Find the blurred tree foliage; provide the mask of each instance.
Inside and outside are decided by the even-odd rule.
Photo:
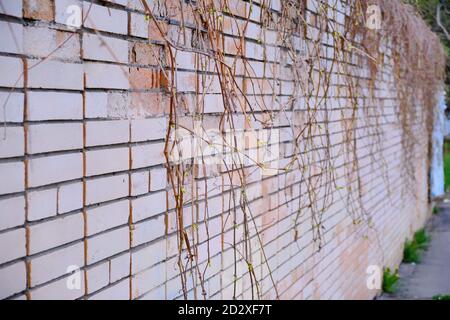
[[[447,60],[447,78],[446,82],[447,88],[446,87],[447,95],[447,109],[450,110],[450,34],[450,0],[403,0],[406,2],[414,6],[424,19],[431,27],[433,31],[439,35],[446,50],[449,57]],[[438,16],[438,8],[440,13]],[[438,19],[439,15],[441,19]]]

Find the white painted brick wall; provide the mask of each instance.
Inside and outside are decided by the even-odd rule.
[[[0,183],[0,194],[7,194],[17,192],[24,191],[24,163],[15,161],[14,162],[0,163],[0,172],[2,172],[2,177],[3,181],[8,181],[8,183]]]
[[[0,56],[0,74],[2,74],[2,77],[0,77],[0,86],[7,87],[18,88],[22,88],[24,80],[23,75],[23,63],[21,59],[13,57]]]
[[[40,1],[0,0],[0,49],[0,123],[6,122],[0,130],[0,298],[24,299],[129,299],[182,298],[181,283],[177,266],[178,252],[173,192],[168,184],[163,152],[168,123],[169,101],[167,80],[158,68],[158,62],[168,64],[164,39],[146,17],[140,0],[92,1],[68,0]],[[299,174],[286,174],[260,181],[252,173],[248,178],[247,198],[251,200],[258,226],[269,226],[261,234],[273,273],[283,298],[372,298],[375,292],[365,292],[363,280],[354,293],[344,280],[351,277],[353,286],[365,277],[366,259],[380,264],[381,258],[353,236],[344,202],[339,200],[324,214],[327,244],[316,258],[308,217],[300,223],[298,244],[292,242],[292,217],[299,209]],[[207,182],[210,247],[202,242],[196,255],[204,268],[208,250],[212,256],[205,276],[208,298],[231,298],[233,293],[233,252],[225,243],[232,242],[233,228],[231,220],[222,221],[223,211],[230,202],[230,194],[221,192],[230,188],[227,173],[217,177],[194,168],[186,177],[184,200],[200,200],[186,206],[184,223],[190,235],[194,231],[199,241],[205,241],[207,236],[204,222],[206,204],[201,198]],[[383,233],[386,261],[391,267],[398,263],[404,238],[425,222],[427,203],[416,200],[426,196],[427,170],[423,160],[419,164],[417,197],[393,215],[380,176],[373,176],[369,167],[362,168],[366,191],[375,195],[366,205],[376,213],[375,221],[386,229]],[[183,95],[183,91],[195,92],[199,76],[193,71],[197,57],[193,52],[177,52],[176,66],[185,70],[176,72],[180,124],[190,126],[192,120],[188,114],[198,107],[195,94]],[[277,74],[271,63],[265,66],[261,61],[248,61],[256,76],[279,76],[280,87],[272,92],[268,81],[258,80],[262,88],[253,88],[246,82],[247,92],[260,90],[272,98],[249,97],[252,103],[264,101],[275,109],[289,100],[288,96],[277,96],[275,105],[271,94],[292,94],[293,86],[290,65]],[[400,132],[392,125],[383,123],[384,143],[390,177],[395,181],[394,194],[400,193],[402,181],[399,177]],[[204,98],[206,127],[216,128],[224,106],[217,76],[208,76]],[[252,40],[245,42],[246,56],[262,59],[261,33],[259,4],[254,4],[246,36]],[[261,287],[265,298],[274,298],[274,292],[256,240],[252,240],[252,257],[256,273],[262,276]],[[168,2],[171,22],[160,20],[170,39],[184,42],[176,21],[181,18],[176,4]],[[386,118],[395,123],[395,94],[386,82],[376,84],[390,111]],[[267,57],[283,64],[292,60],[275,54],[279,51],[276,32],[267,31]],[[228,18],[225,24],[227,63],[233,64],[236,48],[229,35],[237,35],[236,26],[229,26]],[[71,28],[67,24],[76,9],[77,5],[88,19],[82,28]],[[368,148],[362,149],[369,142],[361,129],[361,165],[370,164]],[[249,282],[245,279],[238,282],[238,298],[250,298]],[[346,105],[347,100],[335,96],[338,90],[330,90],[330,105]],[[80,290],[69,290],[66,283],[75,275],[80,276]],[[238,11],[250,6],[237,1],[229,9],[244,18],[246,14]],[[297,111],[306,107],[302,99],[293,110],[284,113],[295,121]],[[82,266],[81,274],[65,275],[70,265]],[[287,143],[293,139],[288,129],[282,129],[282,137]],[[158,16],[160,3],[150,0],[149,5]],[[342,133],[331,136],[332,143],[341,144]],[[244,74],[243,62],[238,60],[236,74]],[[245,115],[235,114],[239,127],[245,122]],[[246,266],[244,261],[238,265],[239,277],[245,272]],[[272,9],[281,10],[281,1],[271,3]],[[289,126],[289,118],[279,120],[279,126]],[[331,131],[342,131],[341,124],[332,124]],[[352,265],[340,268],[339,259],[343,259]],[[329,116],[339,123],[338,110]],[[332,48],[326,48],[323,54],[331,58]],[[283,150],[283,155],[293,151],[288,144]],[[223,222],[229,230],[220,237]],[[185,34],[190,47],[192,32]],[[304,273],[314,266],[315,274]],[[329,37],[324,37],[324,43],[332,44]],[[25,62],[30,69],[23,75]],[[300,37],[296,37],[294,46],[298,47]],[[333,84],[342,81],[333,76]],[[338,185],[344,185],[344,179],[338,179]],[[52,1],[54,8],[44,7]],[[33,10],[23,5],[30,2]],[[195,297],[191,289],[187,297]],[[280,207],[281,201],[291,201]]]
[[[165,231],[164,216],[158,216],[157,218],[148,220],[141,222],[135,224],[133,232],[133,246],[137,246],[146,243],[163,236]]]
[[[161,164],[165,162],[164,153],[163,155],[164,149],[164,143],[153,143],[149,144],[145,144],[132,147],[132,165],[133,169],[143,168],[144,167],[153,166]]]
[[[0,43],[0,51],[10,53],[19,54],[23,52],[23,28],[22,24],[10,22],[0,21],[0,33],[3,35],[2,40]],[[1,12],[1,7],[0,10]]]
[[[23,93],[9,92],[0,92],[0,121],[5,122],[22,122],[24,117],[23,111],[24,109],[24,97]]]
[[[90,264],[97,262],[103,259],[124,251],[129,248],[129,227],[127,226],[121,228],[98,235],[88,239],[88,244],[87,263]]]
[[[146,21],[145,16],[144,14],[137,13],[131,12],[130,15],[130,34],[134,36],[148,39],[148,21]]]
[[[2,133],[0,139],[0,159],[5,158],[23,156],[24,154],[24,127],[15,127],[9,126],[2,128]]]
[[[90,63],[86,62],[84,65],[84,68],[86,76],[86,88],[114,89],[129,89],[129,72],[128,67],[118,65],[114,65],[103,63],[92,62]]]
[[[107,121],[90,121],[86,123],[86,146],[95,146],[116,144],[128,142],[129,140],[129,121],[125,120],[111,120]]]
[[[70,275],[64,278],[59,279],[44,286],[33,289],[30,291],[31,299],[36,300],[74,300],[79,298],[83,295],[85,291],[84,286],[85,283],[84,278],[84,272],[79,272],[80,284],[81,284],[79,290],[77,287],[71,288],[66,284],[71,281]]]
[[[86,152],[86,175],[91,176],[122,171],[129,169],[129,148],[125,147],[120,148],[104,149],[95,150],[91,150]]]
[[[84,18],[84,25],[85,27],[108,32],[126,35],[127,31],[128,22],[127,13],[123,11],[109,8],[102,6],[94,4],[91,6],[89,2],[84,2],[83,16]]]
[[[166,192],[162,191],[148,195],[132,200],[133,212],[133,222],[137,222],[149,218],[166,211]]]
[[[0,233],[0,263],[3,263],[11,261],[15,259],[23,257],[26,253],[25,248],[25,231],[24,227],[19,229],[16,229],[2,233]]]
[[[129,298],[129,287],[130,289],[129,279],[125,279],[111,286],[106,289],[101,291],[90,298],[88,299],[97,300],[128,300]]]
[[[53,216],[57,214],[57,188],[52,188],[50,189],[31,191],[28,195],[28,221],[34,221]]]
[[[140,119],[131,121],[131,142],[137,142],[155,140],[163,139],[166,137],[167,127],[167,120],[164,118],[152,118],[148,119]]]
[[[40,63],[38,60],[29,60],[29,67],[34,66],[28,73],[28,88],[35,88],[58,89],[81,90],[83,87],[83,65],[74,63],[65,63],[57,61],[46,60]]]
[[[123,201],[116,202],[109,204],[103,205],[87,210],[87,235],[89,236],[120,226],[127,224],[130,213],[129,200],[121,200]]]
[[[0,287],[0,299],[3,299],[20,292],[26,288],[26,272],[25,263],[22,261],[0,269],[0,283],[2,284]]]
[[[103,262],[93,267],[87,268],[87,293],[89,294],[99,290],[103,288],[109,284],[109,262]]]
[[[112,200],[127,196],[129,192],[129,177],[125,173],[120,175],[105,177],[97,178],[87,181],[86,186],[86,204],[93,204]]]
[[[30,253],[33,254],[59,246],[83,238],[83,217],[81,213],[68,216],[62,217],[46,222],[38,223],[30,226]]]
[[[75,183],[65,184],[58,187],[58,213],[60,214],[65,213],[82,208],[83,204],[83,186],[81,182],[77,182]]]
[[[117,257],[110,260],[110,282],[113,283],[129,275],[130,273],[130,259],[131,254],[128,252],[126,253],[121,255]]]
[[[83,10],[82,1],[76,0],[55,0],[55,21],[62,24],[69,25],[68,22],[72,20],[69,19],[75,17],[74,14],[79,13],[81,13],[81,19],[82,17],[82,12]],[[74,8],[76,7],[72,7],[70,6],[75,6],[79,8],[79,9]],[[81,25],[81,20],[80,23]]]
[[[22,16],[22,1],[1,0],[0,0],[0,13],[1,13],[12,16],[21,18]]]
[[[106,118],[108,115],[107,105],[108,101],[108,97],[107,93],[103,92],[86,92],[86,112],[85,114],[87,118]]]
[[[48,29],[46,26],[30,26],[25,28],[23,32],[24,52],[34,57],[44,58],[49,57],[49,59],[61,59],[65,61],[78,61],[80,58],[80,44],[79,35],[75,33]],[[57,51],[54,50],[58,47]]]
[[[83,104],[82,95],[78,93],[47,92],[46,92],[28,92],[28,119],[33,121],[46,120],[77,120],[82,119],[83,113]],[[73,138],[78,138],[74,136]]]
[[[28,151],[30,154],[69,150],[83,149],[83,127],[81,123],[47,123],[45,124],[33,124],[28,127]]]
[[[82,177],[82,155],[79,151],[78,153],[74,153],[58,155],[39,157],[30,159],[29,164],[29,187],[35,187],[80,178]]]
[[[11,197],[0,199],[0,231],[3,230],[14,227],[19,226],[23,224],[25,220],[25,200],[24,196],[14,196],[16,197]]]
[[[138,172],[135,172],[131,174],[131,195],[133,196],[142,195],[149,192],[150,178],[150,172],[148,171],[142,171]]]
[[[90,60],[107,61],[121,63],[128,63],[128,42],[124,40],[112,38],[95,34],[86,34],[86,32],[83,36],[83,57]]]
[[[70,266],[76,266],[80,267],[84,265],[84,242],[78,242],[73,245],[62,247],[43,255],[38,256],[35,258],[31,259],[31,282],[32,286],[42,284],[64,275],[70,271]]]

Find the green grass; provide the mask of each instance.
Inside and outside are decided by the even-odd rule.
[[[450,294],[446,295],[437,295],[432,297],[433,300],[450,300]]]
[[[405,244],[404,249],[403,262],[408,263],[419,263],[421,258],[420,255],[418,247],[414,244],[414,241],[406,241]]]
[[[383,273],[383,284],[382,286],[383,292],[392,294],[396,291],[397,285],[399,278],[398,274],[398,270],[396,270],[392,274],[390,268],[386,268]]]
[[[440,213],[440,209],[437,207],[433,207],[432,213],[435,215],[438,215]]]
[[[450,141],[445,141],[444,146],[444,185],[445,191],[449,190],[450,184]]]
[[[425,229],[421,229],[415,233],[413,239],[405,242],[403,262],[408,263],[419,263],[421,260],[421,256],[422,250],[425,250],[428,246],[430,240],[430,236],[427,233]]]

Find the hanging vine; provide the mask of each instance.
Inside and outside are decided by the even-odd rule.
[[[199,164],[193,159],[175,164],[170,158],[178,149],[180,142],[176,135],[180,128],[195,136],[206,131],[205,108],[208,93],[218,87],[223,109],[215,126],[221,132],[238,132],[243,128],[278,128],[284,122],[291,138],[292,149],[289,157],[270,169],[275,170],[287,180],[292,175],[300,176],[298,206],[292,226],[294,242],[301,237],[298,227],[304,218],[310,217],[313,239],[319,250],[324,244],[324,215],[336,200],[345,201],[348,212],[355,225],[364,225],[373,230],[371,212],[365,207],[360,148],[364,147],[362,137],[369,138],[369,155],[373,169],[381,171],[387,190],[390,190],[389,167],[383,156],[383,124],[387,121],[383,102],[383,83],[392,83],[396,91],[398,121],[400,125],[405,188],[414,183],[418,154],[430,138],[433,125],[437,94],[440,90],[445,68],[445,56],[439,41],[412,9],[399,1],[373,0],[370,4],[379,6],[384,21],[380,30],[366,28],[366,15],[369,3],[363,0],[337,1],[316,1],[317,8],[308,8],[305,0],[281,0],[281,7],[275,9],[269,0],[241,2],[234,8],[235,1],[190,0],[172,4],[181,18],[175,33],[169,33],[166,26],[171,20],[169,6],[160,0],[152,10],[145,0],[141,0],[146,12],[165,41],[168,65],[162,67],[168,82],[168,95],[170,99],[169,122],[164,151],[173,200],[178,243],[178,261],[184,298],[192,288],[195,298],[206,298],[205,275],[210,263],[209,235],[208,182],[198,178],[208,176],[204,154]],[[238,296],[239,262],[245,265],[253,299],[262,298],[261,278],[256,274],[253,253],[259,249],[273,288],[279,298],[276,281],[273,277],[261,234],[263,227],[256,220],[247,190],[248,182],[255,170],[266,169],[267,164],[255,162],[251,167],[232,157],[232,163],[224,163],[222,177],[223,191],[230,195],[223,205],[222,220],[222,233],[228,232],[225,226],[231,225],[233,237],[230,244],[222,234],[223,247],[230,246],[234,253],[233,299]],[[195,54],[196,93],[193,98],[178,91],[177,55],[183,52]],[[260,60],[249,57],[248,43],[262,50]],[[240,147],[236,140],[223,141],[231,154]],[[259,12],[258,39],[253,39],[255,12]],[[420,137],[416,136],[418,123],[424,123],[426,132]],[[200,124],[200,128],[188,127],[186,117]],[[201,248],[206,245],[206,257],[199,257]],[[293,90],[281,91],[282,84]],[[201,194],[196,185],[203,183]],[[419,156],[429,157],[428,150]],[[290,196],[286,193],[284,202],[288,202]],[[344,177],[338,174],[343,169]]]

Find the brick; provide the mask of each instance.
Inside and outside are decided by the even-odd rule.
[[[129,279],[125,279],[121,281],[97,293],[88,299],[93,300],[128,300],[129,298],[129,290],[130,286]]]
[[[24,114],[24,93],[8,92],[0,92],[0,122],[12,122],[19,123],[23,122]]]
[[[58,187],[58,214],[66,213],[75,210],[82,208],[83,204],[83,185],[80,181],[76,183],[65,184]]]
[[[15,196],[17,197],[12,197],[0,199],[0,231],[22,225],[25,221],[25,200],[24,196]]]
[[[167,187],[167,169],[163,168],[158,168],[160,169],[152,169],[150,173],[150,191],[156,191],[164,189]]]
[[[55,0],[55,22],[63,24],[73,28],[79,28],[81,25],[83,16],[82,13],[83,8],[80,0]]]
[[[86,199],[87,205],[103,202],[116,199],[123,197],[128,196],[129,190],[129,180],[128,175],[124,174],[108,177],[97,178],[92,180],[88,180],[86,184]]]
[[[166,258],[166,241],[158,241],[156,242],[144,247],[136,251],[132,252],[131,256],[132,260],[132,273],[133,275],[145,270],[154,265],[162,261]]]
[[[84,33],[83,36],[83,55],[84,59],[103,61],[107,61],[119,63],[128,63],[128,42],[124,40],[112,38],[95,34],[88,34]]]
[[[6,194],[24,191],[24,185],[25,179],[24,175],[25,171],[24,164],[23,162],[9,162],[5,163],[0,163],[0,171],[2,174],[2,181],[7,183],[0,183],[0,194]]]
[[[41,287],[34,289],[30,291],[31,300],[74,300],[79,298],[84,295],[85,290],[84,287],[84,272],[76,272],[76,275],[69,275],[66,277],[55,281],[51,283]],[[79,287],[72,287],[74,283],[79,284]]]
[[[47,57],[52,60],[56,58],[65,60],[66,61],[79,61],[81,52],[80,47],[80,39],[78,34],[74,33],[50,29],[46,26],[27,26],[23,32],[24,52],[29,55],[36,57],[43,58]],[[54,49],[58,47],[58,51]]]
[[[167,24],[164,22],[158,21],[162,31],[164,32],[164,35],[162,35],[156,24],[155,20],[151,19],[148,23],[148,30],[149,40],[154,41],[164,42],[165,41],[164,37],[166,36],[167,32]]]
[[[168,112],[168,102],[161,93],[149,92],[134,92],[129,95],[131,96],[130,113],[133,117],[138,118],[142,118],[150,116],[160,116]]]
[[[148,39],[149,34],[148,31],[148,21],[146,21],[146,17],[144,14],[131,12],[130,15],[130,29],[129,31],[130,35],[142,38],[144,38]]]
[[[104,0],[109,2],[111,3],[123,6],[127,6],[128,2],[128,0]]]
[[[119,89],[129,89],[130,86],[129,81],[129,72],[127,67],[116,65],[107,64],[101,63],[91,62],[89,63],[85,63],[86,85],[87,88]]]
[[[25,231],[24,227],[19,229],[12,230],[0,234],[0,264],[14,260],[21,257],[25,256],[26,252],[25,244],[26,245]]]
[[[102,6],[94,4],[92,5],[84,1],[83,18],[85,27],[108,32],[126,35],[128,28],[128,17],[125,11],[109,8]]]
[[[142,65],[150,66],[161,66],[162,61],[160,61],[162,54],[161,46],[159,46],[147,43],[138,42],[133,45],[132,50],[132,62]]]
[[[150,118],[148,119],[137,119],[131,121],[131,142],[136,142],[156,140],[164,139],[166,137],[167,127],[167,118]]]
[[[0,43],[0,51],[3,52],[10,53],[19,54],[23,53],[23,27],[21,24],[3,21],[0,21],[0,32],[2,35],[2,40]]]
[[[120,226],[127,224],[129,217],[130,213],[129,200],[124,200],[110,204],[104,205],[87,210],[87,235],[89,236]]]
[[[105,262],[98,265],[91,267],[87,269],[87,293],[89,294],[97,291],[103,288],[109,284],[109,262]]]
[[[28,92],[28,120],[34,121],[47,120],[78,120],[83,118],[83,104],[82,95],[78,93],[47,92],[46,92]]]
[[[91,264],[129,249],[129,230],[128,226],[122,228],[107,232],[93,237],[88,239],[87,263]]]
[[[54,9],[52,0],[23,0],[23,17],[38,20],[52,21],[54,18]]]
[[[129,120],[111,120],[107,121],[90,121],[86,123],[86,146],[95,146],[116,144],[128,142],[130,134],[129,133]]]
[[[141,195],[149,192],[149,181],[150,176],[148,171],[142,171],[140,172],[136,172],[132,173],[131,178],[131,195],[134,196]]]
[[[159,216],[159,217],[141,222],[134,225],[133,236],[133,246],[137,246],[151,241],[155,239],[163,236],[165,232],[164,216]]]
[[[18,293],[26,289],[26,270],[25,263],[22,261],[6,267],[0,268],[0,284],[1,282],[0,291],[0,299],[4,299],[8,297]]]
[[[28,221],[34,221],[53,216],[55,216],[57,212],[57,188],[51,188],[51,189],[32,191],[28,193]]]
[[[133,222],[135,222],[149,218],[161,213],[165,212],[167,207],[166,202],[166,191],[151,194],[132,200],[133,214]]]
[[[86,92],[86,111],[85,116],[88,118],[106,118],[108,115],[108,94],[104,92]]]
[[[132,168],[134,169],[152,166],[160,164],[165,163],[165,159],[163,154],[164,150],[164,143],[153,143],[151,144],[147,144],[135,146],[132,147]]]
[[[83,149],[83,127],[81,123],[46,123],[44,124],[33,124],[28,127],[28,153],[32,154],[68,150]]]
[[[81,90],[83,89],[83,65],[81,64],[63,62],[47,60],[37,64],[37,60],[29,60],[29,66],[35,66],[28,70],[28,88],[64,89]]]
[[[110,282],[113,283],[130,275],[130,253],[128,252],[126,253],[121,255],[117,257],[110,260]]]
[[[195,54],[191,52],[177,51],[176,56],[176,64],[177,68],[194,70],[195,68],[196,55]]]
[[[160,286],[154,289],[153,289],[139,298],[139,300],[165,300],[165,286]]]
[[[30,226],[30,254],[34,254],[46,250],[83,238],[84,226],[83,217],[81,213],[72,215],[59,217],[53,220],[36,224]]]
[[[133,298],[135,299],[160,285],[165,281],[164,277],[160,276],[164,273],[164,264],[159,264],[132,277]]]
[[[0,0],[0,13],[20,18],[22,17],[22,1],[21,1],[20,1]]]
[[[0,138],[0,159],[3,158],[23,156],[25,151],[24,146],[24,127],[17,127],[7,126],[2,128],[2,132]]]
[[[72,266],[78,266],[80,269],[84,264],[84,242],[78,242],[78,243],[52,251],[50,253],[32,258],[30,262],[31,266],[31,284],[33,287],[64,275],[72,269],[68,268]]]
[[[95,150],[91,150],[86,152],[86,175],[90,176],[116,172],[127,170],[129,167],[129,147],[122,147],[120,148],[105,149]]]
[[[2,77],[0,77],[0,86],[6,87],[21,88],[23,87],[24,80],[22,75],[23,71],[23,63],[21,59],[12,57],[0,56],[0,74],[2,74]]]
[[[156,89],[161,87],[161,81],[162,73],[159,69],[136,68],[130,68],[129,83],[131,88],[135,90],[152,89]]]
[[[46,185],[58,182],[82,178],[82,153],[72,153],[70,154],[56,155],[29,159],[29,186],[34,187]]]

